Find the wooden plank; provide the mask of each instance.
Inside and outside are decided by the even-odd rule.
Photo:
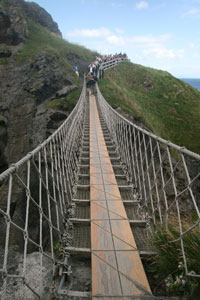
[[[130,225],[133,226],[145,226],[147,223],[147,221],[145,220],[129,220]]]
[[[121,296],[122,294],[119,276],[118,272],[117,267],[116,259],[114,251],[92,251],[92,295],[93,297],[98,296]]]
[[[67,292],[66,290],[66,295],[72,297],[78,297],[85,298],[89,298],[91,297],[91,293],[89,292],[74,291],[68,290]]]
[[[115,184],[117,185],[116,179],[114,173],[110,174],[102,174],[104,182],[104,184],[109,185],[114,185],[112,184],[116,185]]]
[[[103,178],[102,174],[91,174],[90,177],[90,185],[103,185]]]
[[[107,218],[107,220],[92,220],[91,223],[91,242],[92,240],[91,246],[91,250],[94,251],[100,250],[101,251],[113,251],[114,249],[113,239],[110,227],[110,222]]]
[[[106,201],[91,201],[90,208],[91,215],[89,216],[91,216],[91,220],[102,220],[106,219],[108,220],[109,218],[107,205]]]
[[[71,252],[75,252],[73,253],[77,252],[81,252],[90,253],[91,251],[91,249],[89,248],[83,248],[69,247],[65,247],[65,250]]]
[[[127,215],[123,204],[122,201],[109,201],[107,202],[110,218],[111,219],[127,219]]]
[[[138,296],[151,295],[151,291],[148,282],[142,265],[140,259],[140,257],[137,251],[116,251],[116,253],[118,268],[120,275],[120,279],[122,283],[122,289],[123,295],[129,296],[133,295]]]
[[[90,192],[90,200],[92,201],[97,200],[99,201],[106,200],[106,194],[104,188],[104,186],[102,185],[91,185]]]
[[[84,223],[85,224],[90,223],[91,220],[89,219],[87,219],[73,218],[68,219],[73,223]]]
[[[121,202],[121,197],[119,189],[117,185],[117,184],[113,185],[104,185],[105,190],[106,194],[106,198],[108,201],[111,200],[120,200]]]
[[[105,142],[102,131],[95,100],[92,95],[90,98],[90,187],[90,199],[91,203],[90,207],[91,217],[91,244],[92,266],[92,299],[108,299],[111,297],[117,299],[121,299],[128,296],[132,297],[135,296],[151,295],[151,291],[143,268],[139,254],[127,216],[124,207],[119,188],[117,184],[113,168],[120,168],[123,166],[112,166],[106,146],[113,142],[107,141]],[[131,189],[126,186],[121,189]]]

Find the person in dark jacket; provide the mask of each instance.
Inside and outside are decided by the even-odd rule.
[[[95,85],[97,81],[98,80],[96,76],[93,75],[93,73],[88,73],[88,75],[86,77],[86,87],[90,89],[91,93],[91,94],[95,94]]]

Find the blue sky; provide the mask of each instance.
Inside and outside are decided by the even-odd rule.
[[[71,42],[81,44],[92,50],[96,50],[102,54],[107,54],[119,52],[126,52],[132,62],[146,66],[168,71],[173,75],[177,77],[200,78],[200,0],[106,0],[36,0],[34,1],[47,10],[58,24],[64,38]]]

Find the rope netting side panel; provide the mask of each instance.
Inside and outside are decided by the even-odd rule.
[[[8,297],[12,295],[15,289],[16,299],[27,299],[34,295],[39,299],[43,299],[42,290],[43,280],[46,275],[45,266],[47,264],[51,266],[52,276],[58,260],[56,254],[56,250],[60,242],[65,223],[68,216],[68,212],[72,205],[73,189],[78,163],[83,126],[84,111],[86,95],[85,84],[78,102],[76,106],[69,116],[59,129],[45,141],[22,159],[0,175],[0,287],[0,291],[1,299],[12,299]],[[33,260],[33,254],[30,259],[30,253],[35,253],[36,260]],[[31,273],[34,268],[35,272],[34,281]]]
[[[199,234],[200,214],[200,194],[199,190],[200,184],[200,155],[194,153],[163,139],[135,125],[116,112],[106,101],[97,87],[98,104],[101,110],[106,122],[113,140],[117,148],[123,164],[124,170],[130,183],[132,183],[135,194],[139,200],[138,211],[137,213],[145,219],[151,232],[159,228],[161,224],[165,224],[167,230],[173,223],[177,229],[176,235],[171,242],[176,243],[182,254],[186,275],[200,277],[200,274],[195,274],[188,267],[188,251],[193,251],[186,248],[190,237],[190,233]]]

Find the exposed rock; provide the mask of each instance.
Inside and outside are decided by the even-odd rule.
[[[65,96],[71,91],[76,89],[77,87],[78,86],[71,84],[73,85],[68,85],[64,87],[60,90],[56,92],[56,97],[61,97]]]
[[[4,117],[0,115],[0,173],[4,171],[8,166],[7,159],[5,155],[5,151],[8,139],[7,128],[7,121]]]
[[[12,53],[9,49],[4,49],[0,47],[0,58],[4,58],[9,57],[13,54]]]
[[[61,112],[56,112],[54,113],[50,116],[50,118],[51,120],[56,121],[62,121],[66,119],[67,117],[67,115],[65,113]]]
[[[28,24],[22,9],[23,0],[5,0],[4,8],[0,13],[0,43],[2,43],[10,45],[17,45],[22,42],[27,38],[28,32]]]
[[[50,119],[47,124],[47,128],[50,129],[54,129],[54,130],[58,128],[59,126],[60,125],[61,125],[66,118],[67,118],[68,114],[62,112],[58,112],[58,111],[50,115]]]
[[[3,9],[0,13],[0,43],[4,43],[10,45],[17,45],[25,40],[28,36],[28,26],[27,17],[34,22],[37,23],[46,28],[50,31],[60,36],[61,36],[57,23],[55,23],[50,15],[42,8],[38,4],[31,2],[26,2],[22,0],[4,0],[5,4]]]
[[[26,33],[27,27],[27,25],[24,20],[22,25],[21,21],[17,17],[15,21],[15,17],[13,15],[13,20],[14,22],[12,24],[11,16],[2,12],[0,12],[0,43],[10,45],[17,45],[23,41],[25,37],[24,36],[25,31]]]
[[[8,137],[7,148],[4,145],[5,154],[8,158],[9,164],[16,161],[40,143],[46,138],[46,134],[45,129],[49,120],[49,115],[55,112],[51,110],[46,110],[45,105],[41,106],[49,97],[53,97],[58,91],[62,90],[63,85],[65,88],[65,93],[75,88],[75,87],[70,80],[66,78],[62,68],[54,63],[56,57],[42,54],[36,57],[34,61],[20,67],[15,67],[11,64],[7,66],[6,70],[0,70],[2,80],[0,83],[1,92],[0,103],[0,114],[7,120],[5,129]],[[38,133],[38,125],[42,129]],[[34,122],[36,116],[37,124]]]
[[[37,294],[41,295],[41,299],[45,300],[50,299],[51,293],[51,288],[53,276],[53,266],[51,260],[44,256],[42,262],[43,264],[40,270],[40,253],[36,252],[27,255],[26,266],[26,282]],[[6,297],[7,300],[16,300],[23,299],[25,294],[25,300],[34,300],[39,299],[29,288],[25,287],[22,280],[18,279],[10,279],[8,282]],[[23,255],[19,251],[18,246],[13,246],[9,248],[8,265],[8,270],[9,274],[22,275],[23,269]],[[4,251],[0,248],[0,264],[2,267],[2,262]],[[1,290],[0,293],[1,296]]]
[[[38,104],[39,104],[53,95],[57,93],[59,89],[63,88],[63,85],[67,86],[68,86],[68,93],[76,87],[72,82],[64,77],[63,71],[58,64],[55,64],[56,56],[45,55],[41,54],[35,58],[34,62],[28,65],[24,66],[23,72],[27,75],[27,79],[23,86],[24,90],[29,93],[35,96]]]
[[[4,171],[9,165],[16,162],[41,143],[60,126],[64,119],[68,116],[69,112],[56,112],[55,110],[46,108],[46,102],[57,94],[66,94],[75,88],[75,86],[72,81],[73,77],[71,73],[67,73],[63,66],[59,64],[57,56],[44,53],[38,55],[23,65],[16,65],[14,56],[10,56],[10,45],[14,45],[12,49],[19,47],[17,45],[26,39],[28,34],[26,16],[25,12],[31,16],[31,9],[27,13],[26,5],[33,5],[32,19],[36,18],[38,23],[44,21],[47,28],[58,34],[56,25],[48,14],[42,9],[39,14],[40,6],[29,3],[26,3],[22,0],[5,0],[6,4],[0,14],[0,36],[1,40],[5,45],[1,47],[1,57],[8,57],[8,62],[6,66],[0,64],[0,167],[0,172]],[[25,218],[26,196],[24,188],[20,181],[14,180],[13,185],[11,207],[11,216],[14,222],[20,226],[24,227]],[[37,242],[39,234],[38,219],[38,210],[32,205],[29,223],[29,233],[32,239]],[[18,244],[21,250],[23,247],[23,235],[15,228],[11,228],[10,244]],[[6,224],[2,214],[0,216],[0,244],[4,243]],[[1,190],[1,208],[6,210],[7,194],[7,187],[5,184]],[[36,192],[36,187],[38,183],[34,181],[34,175],[31,179],[31,193],[37,202],[39,198]],[[49,231],[48,225],[44,221],[43,228],[44,235]],[[35,247],[29,243],[28,252],[36,251]],[[47,202],[44,196],[43,207],[45,212],[47,209]],[[25,173],[23,169],[20,174],[21,180],[25,180]]]
[[[74,75],[72,66],[74,56],[70,57],[71,61],[67,60],[68,70],[60,61],[60,56],[48,54],[42,49],[40,54],[36,54],[19,65],[15,55],[23,46],[29,35],[28,28],[28,22],[37,23],[56,34],[61,35],[56,23],[52,20],[51,16],[36,4],[19,0],[4,0],[5,5],[0,7],[0,41],[1,45],[0,50],[0,58],[6,58],[6,65],[2,65],[5,60],[1,59],[0,71],[0,173],[6,169],[9,165],[19,160],[41,143],[54,131],[59,127],[69,114],[68,110],[64,112],[48,108],[47,101],[64,96],[76,88],[74,81]],[[36,168],[30,175],[30,196],[35,200],[30,202],[29,210],[28,229],[29,238],[36,243],[28,242],[27,249],[28,253],[26,267],[27,282],[37,292],[42,281],[39,276],[40,254],[31,252],[39,251],[37,245],[40,239],[39,212],[37,204],[39,203],[39,183]],[[25,229],[27,200],[26,187],[26,168],[22,167],[13,177],[11,202],[10,207],[10,216],[14,224]],[[18,251],[24,252],[24,236],[21,230],[11,224],[9,236],[9,253],[13,259],[8,258],[8,269],[12,275],[22,273],[22,262],[23,256]],[[5,245],[5,238],[8,221],[2,211],[7,211],[8,187],[7,182],[0,185],[1,192],[0,235],[0,245]],[[43,286],[41,299],[49,299],[51,290],[47,283],[51,284],[52,274],[52,263],[43,257],[44,266],[42,270]],[[9,279],[7,299],[23,299],[24,287],[22,280]],[[46,252],[50,248],[49,236],[49,224],[45,217],[42,223],[43,248]],[[48,217],[48,205],[46,188],[42,185],[42,211]],[[56,208],[51,206],[51,221],[53,225],[57,226]],[[26,292],[25,298],[31,300],[37,298],[29,289],[25,288]],[[58,242],[58,232],[53,230],[53,242]],[[53,183],[49,177],[49,189],[53,195]],[[42,161],[41,171],[45,178],[45,166]],[[59,227],[62,232],[63,226],[61,217]],[[0,267],[2,270],[2,260],[0,251]],[[84,61],[81,66],[85,67],[88,63]],[[83,60],[78,55],[75,59]],[[15,252],[14,245],[19,245]]]
[[[46,10],[41,7],[37,4],[33,2],[24,2],[24,8],[25,14],[35,22],[46,28],[50,31],[60,36],[61,36],[61,33],[56,22],[54,22],[50,14],[46,12]]]
[[[144,86],[148,92],[149,91],[153,88],[153,86],[152,81],[150,80],[145,80],[144,82]]]

